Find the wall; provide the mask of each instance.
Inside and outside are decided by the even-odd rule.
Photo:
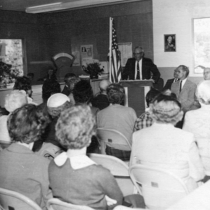
[[[37,15],[27,14],[23,12],[19,12],[1,11],[0,14],[0,38],[3,39],[15,39],[15,38],[23,40],[23,45],[25,53],[24,57],[26,65],[24,69],[24,73],[33,72],[35,73],[35,80],[40,76],[40,73],[43,69],[40,68],[40,63],[47,60],[49,58],[48,53],[48,49],[46,39],[46,31],[43,25],[38,22]]]
[[[77,45],[90,44],[94,44],[94,59],[98,59],[101,61],[107,61],[107,56],[109,49],[109,17],[114,17],[116,31],[117,31],[118,42],[132,42],[134,47],[141,44],[145,49],[145,54],[153,60],[153,45],[152,12],[152,0],[143,1],[107,6],[90,8],[71,11],[53,13],[43,14],[38,16],[40,22],[45,25],[47,32],[48,44],[50,56],[53,56],[60,52],[71,53],[71,49],[72,45]],[[70,70],[77,74],[85,74],[81,71],[81,67],[74,67]],[[64,72],[59,76],[63,76],[65,72]]]
[[[194,74],[193,69],[193,38],[192,31],[193,33],[192,23],[192,19],[194,18],[209,17],[210,5],[210,0],[175,0],[171,1],[167,0],[153,0],[153,29],[154,51],[154,61],[159,68],[163,78],[165,80],[172,77],[174,69],[178,66],[182,64],[188,66],[190,70],[190,75],[191,79],[197,83],[202,80],[202,75]],[[164,52],[164,34],[176,34],[177,46],[176,52]]]

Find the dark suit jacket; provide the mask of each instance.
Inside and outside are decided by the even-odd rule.
[[[172,79],[167,80],[167,81],[163,89],[163,90],[167,90],[167,89],[171,90],[171,87],[174,81],[174,78]]]
[[[158,69],[154,63],[153,63],[151,59],[147,58],[142,58],[142,79],[153,79],[155,82],[156,83],[160,77],[160,74]],[[124,71],[122,73],[122,79],[125,80],[127,79],[134,80],[135,74],[135,65],[136,59],[134,58],[129,58],[127,62]]]

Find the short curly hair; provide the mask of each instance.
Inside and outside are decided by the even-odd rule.
[[[40,139],[42,134],[45,130],[46,126],[48,125],[50,121],[48,115],[44,113],[42,109],[39,107],[32,104],[27,104],[12,112],[9,116],[7,122],[8,131],[12,142],[20,142],[28,144],[36,141]]]
[[[18,90],[25,90],[27,93],[27,91],[32,89],[31,83],[29,78],[25,76],[21,77],[17,77],[16,80],[15,84],[13,88],[15,91],[15,89]]]
[[[75,106],[65,110],[61,112],[60,118],[59,116],[55,129],[56,129],[56,136],[59,142],[64,148],[69,149],[81,149],[88,146],[90,144],[91,138],[95,133],[96,129],[95,122],[95,118],[92,113],[90,107],[86,105],[81,106],[82,105],[76,106]]]
[[[23,91],[16,90],[12,90],[9,94],[6,95],[5,100],[5,104],[4,106],[7,111],[11,112],[18,108],[19,108],[25,104],[27,104],[28,103],[27,96],[25,92],[25,91],[21,90]]]
[[[117,83],[112,83],[114,84],[110,84],[107,88],[107,95],[108,99],[111,104],[123,104],[125,99],[125,91],[122,85]]]
[[[155,120],[156,122],[163,123],[169,123],[174,125],[181,120],[183,115],[183,111],[181,111],[181,105],[177,99],[170,95],[165,95],[161,93],[152,101],[151,110],[152,116]]]

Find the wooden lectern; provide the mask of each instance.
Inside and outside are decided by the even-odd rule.
[[[146,105],[145,101],[145,97],[147,93],[153,85],[153,82],[148,80],[138,80],[140,81],[134,80],[124,80],[120,81],[120,83],[125,89],[126,94],[125,105],[126,106],[132,107],[136,112],[137,116],[138,116],[145,112]]]

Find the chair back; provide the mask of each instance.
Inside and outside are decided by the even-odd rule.
[[[130,180],[129,170],[128,166],[121,160],[113,156],[98,154],[90,153],[89,156],[94,162],[98,164],[103,166],[103,167],[108,169],[115,178],[124,196],[131,195],[135,190],[134,184],[133,183],[131,179]]]
[[[5,210],[42,210],[36,203],[29,198],[25,196],[20,193],[13,191],[1,188],[0,189],[0,207],[1,205],[4,209]]]
[[[146,206],[150,209],[165,209],[172,205],[187,195],[189,192],[186,186],[182,180],[178,177],[171,173],[165,170],[160,169],[148,166],[144,166],[144,165],[139,164],[131,167],[129,171],[130,173],[131,178],[138,186],[138,191],[143,195]]]
[[[50,210],[95,210],[87,206],[76,205],[74,204],[64,202],[56,198],[51,198],[53,199],[49,199],[47,203],[47,209]]]
[[[129,141],[122,133],[118,131],[113,129],[97,128],[97,137],[99,138],[102,149],[102,153],[105,154],[106,154],[105,151],[106,145],[113,148],[121,150],[131,151],[131,145]]]

